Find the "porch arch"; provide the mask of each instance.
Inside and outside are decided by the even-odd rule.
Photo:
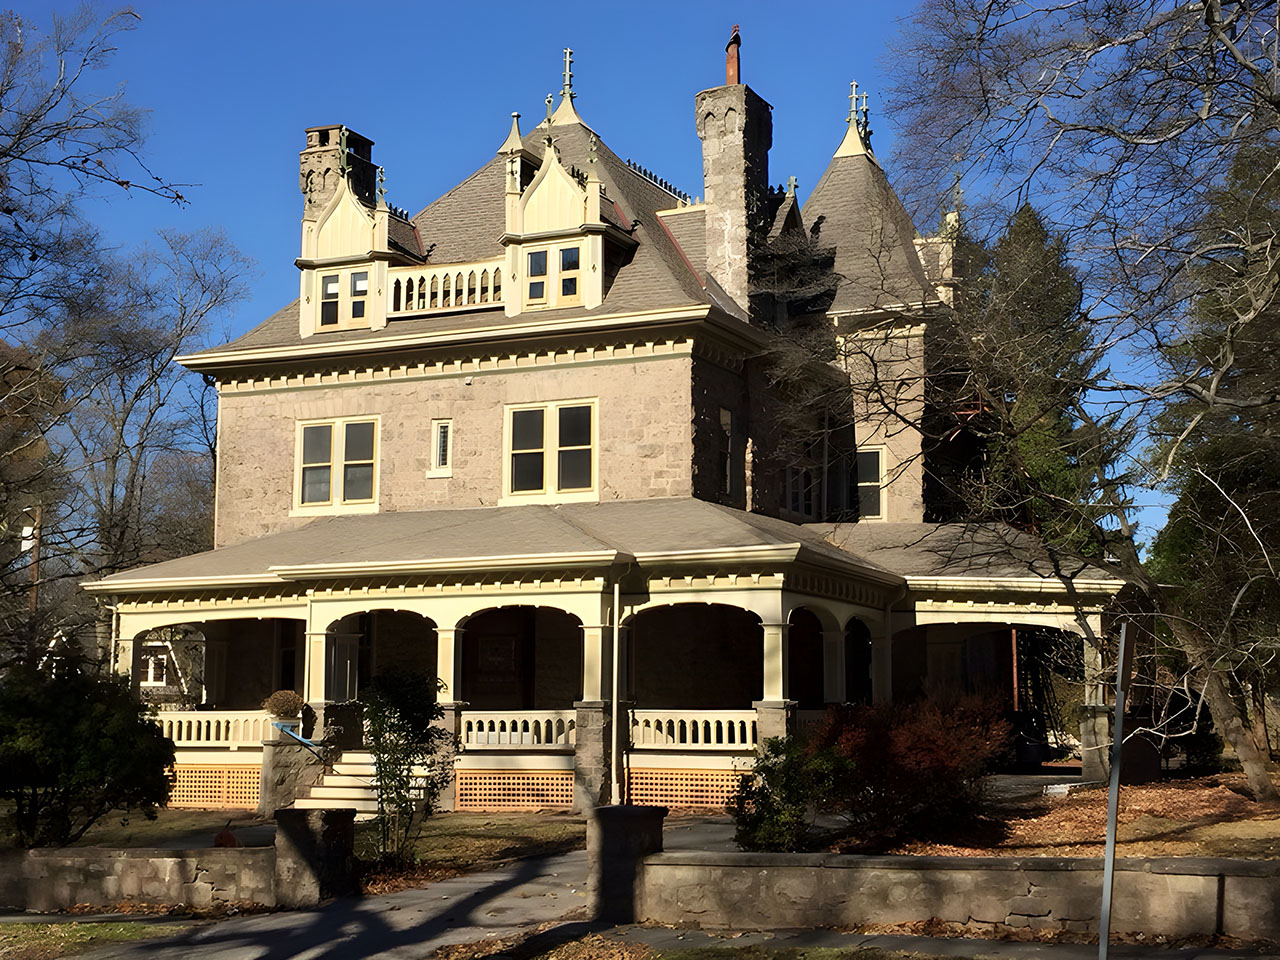
[[[764,631],[759,615],[728,604],[690,602],[647,607],[624,620],[629,697],[641,708],[723,710],[748,709],[763,696],[764,679]]]
[[[321,638],[324,644],[323,672],[325,701],[358,700],[361,685],[383,672],[396,671],[435,675],[437,660],[437,626],[432,619],[420,613],[392,608],[375,608],[339,617],[329,622]],[[319,671],[318,664],[311,662],[308,669]],[[319,679],[313,675],[312,683]]]
[[[456,627],[457,650],[461,664],[458,681],[460,699],[476,710],[570,710],[583,694],[583,624],[577,616],[555,607],[536,605],[505,605],[482,610],[465,617]]]

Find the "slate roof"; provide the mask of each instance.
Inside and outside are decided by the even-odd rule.
[[[829,312],[836,313],[871,310],[938,299],[914,248],[915,227],[878,163],[868,154],[834,157],[803,206],[803,222],[811,229],[821,216],[820,244],[836,247],[835,270],[843,278]]]
[[[998,523],[868,523],[806,523],[806,529],[823,536],[828,542],[906,577],[1016,578],[1021,577],[1120,580],[1105,569],[1075,561],[1054,562],[1044,544],[1032,534]]]
[[[891,572],[835,546],[803,526],[689,498],[650,498],[616,502],[498,507],[446,508],[315,519],[296,529],[157,564],[132,569],[98,580],[93,589],[127,588],[137,582],[213,578],[272,579],[271,568],[313,564],[446,563],[448,569],[467,570],[477,559],[615,551],[627,555],[797,545],[810,557],[861,568],[866,576],[880,581],[901,582]]]
[[[675,206],[677,199],[627,166],[604,143],[597,142],[597,170],[608,200],[601,205],[605,218],[631,233],[639,243],[631,260],[618,273],[601,306],[592,311],[579,307],[537,312],[538,320],[567,319],[719,302],[705,288],[692,260],[682,255],[677,241],[664,228],[655,212]],[[498,240],[505,228],[505,156],[498,155],[413,217],[410,223],[391,217],[393,243],[413,256],[427,256],[433,265],[501,257],[504,250]],[[233,350],[349,342],[363,343],[408,334],[525,322],[532,313],[508,320],[501,311],[489,310],[389,320],[385,328],[317,332],[304,340],[298,332],[298,308],[296,300],[233,342],[196,355],[206,357]],[[554,124],[553,135],[563,166],[586,170],[591,130],[580,122]],[[524,137],[524,148],[541,163],[546,147],[545,122]]]

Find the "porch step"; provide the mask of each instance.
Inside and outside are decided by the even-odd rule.
[[[377,813],[377,799],[352,799],[330,800],[315,798],[298,798],[294,804],[294,809],[351,809],[361,813]]]
[[[375,766],[371,763],[366,764],[362,763],[339,761],[333,765],[335,774],[349,776],[371,778],[375,775]]]
[[[358,792],[372,791],[374,782],[372,775],[335,773],[324,775],[322,782],[322,788],[340,788],[351,791]]]

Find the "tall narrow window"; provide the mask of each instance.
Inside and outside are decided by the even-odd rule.
[[[321,278],[321,313],[320,322],[322,326],[337,325],[339,318],[338,314],[340,289],[339,275],[326,275]]]
[[[560,261],[559,265],[560,301],[564,303],[577,303],[580,299],[580,250],[578,246],[559,249]]]
[[[368,271],[359,271],[351,273],[351,318],[358,319],[365,317],[366,298],[368,293]]]
[[[304,426],[302,437],[301,504],[329,503],[331,496],[332,440],[333,428],[330,423]]]
[[[534,492],[543,490],[545,412],[542,408],[513,411],[511,417],[511,488],[513,492]]]
[[[719,414],[718,459],[719,473],[719,492],[724,495],[729,496],[733,493],[733,450],[732,444],[733,422],[732,411],[720,407]]]
[[[366,421],[345,424],[343,463],[343,483],[342,498],[345,503],[373,500],[375,431],[373,422]]]
[[[446,419],[431,420],[431,448],[429,460],[428,476],[451,476],[452,456],[452,441],[453,437],[452,420]]]
[[[544,302],[547,298],[546,280],[547,276],[547,251],[535,251],[528,254],[528,268],[527,273],[529,278],[527,299],[531,302]]]
[[[586,405],[560,407],[558,411],[558,467],[557,490],[561,491],[590,489],[592,485],[592,442],[591,407]]]
[[[864,449],[857,452],[856,467],[859,514],[862,519],[879,519],[884,517],[883,449]]]

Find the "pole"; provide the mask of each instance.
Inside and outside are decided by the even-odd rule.
[[[1130,654],[1127,643],[1127,623],[1122,623],[1120,629],[1115,701],[1115,719],[1110,755],[1110,773],[1102,901],[1099,925],[1099,960],[1108,959],[1118,812],[1118,807],[1125,698],[1129,682]]]
[[[620,777],[619,773],[621,760],[620,751],[619,707],[620,635],[620,582],[615,580],[613,593],[611,687],[611,755],[610,759],[611,775],[611,800],[613,805],[622,804]]]

